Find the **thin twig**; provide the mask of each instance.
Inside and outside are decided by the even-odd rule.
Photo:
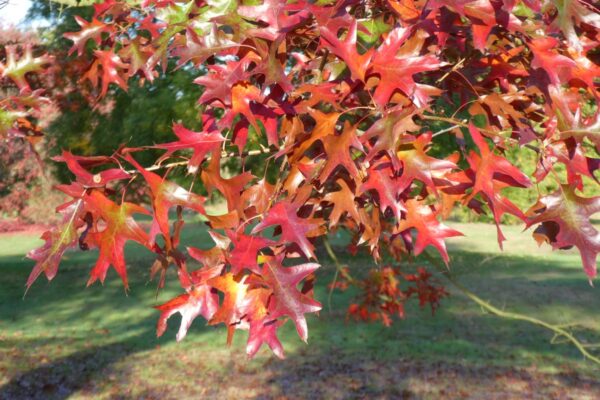
[[[343,266],[339,261],[327,237],[328,236],[323,236],[323,243],[328,254],[334,263],[336,269],[333,281],[330,288],[328,296],[328,307],[331,313],[332,306],[331,308],[331,301],[334,288],[340,273],[347,280],[351,283],[356,281],[347,273],[343,270]]]
[[[460,120],[453,118],[434,116],[436,115],[422,115],[421,117],[426,120],[430,120],[444,122],[455,125],[447,129],[449,130],[459,127],[469,128],[468,120]],[[488,129],[482,128],[478,128],[479,131],[495,136],[502,132],[498,132]],[[530,144],[525,144],[524,147],[534,151],[539,154],[542,151],[538,148]],[[506,137],[499,136],[505,140],[512,140],[517,143],[517,139]],[[448,130],[444,130],[435,133],[434,136],[445,132]]]
[[[266,148],[255,150],[250,150],[241,154],[234,152],[226,153],[228,152],[221,152],[221,158],[226,158],[250,156],[258,155],[263,154],[267,154],[271,153],[271,149]],[[155,165],[145,168],[146,171],[154,171],[162,169],[167,169],[172,168],[178,166],[183,166],[188,164],[188,160],[183,161],[173,162],[172,163]],[[129,174],[136,174],[140,172],[136,170],[125,170]]]
[[[460,127],[459,125],[454,125],[436,132],[432,135],[432,137],[436,137],[442,134],[453,130]]]

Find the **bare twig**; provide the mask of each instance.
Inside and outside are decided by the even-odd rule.
[[[328,236],[323,236],[323,243],[328,254],[334,263],[336,269],[333,281],[330,288],[328,296],[328,306],[330,313],[332,308],[331,305],[331,300],[334,288],[338,278],[340,274],[347,280],[351,283],[356,282],[343,268],[342,264],[339,261],[327,237]]]
[[[263,154],[267,154],[271,153],[271,149],[266,148],[255,150],[250,150],[241,154],[234,152],[226,153],[228,152],[221,152],[221,158],[226,158],[250,156],[258,155]],[[144,169],[147,171],[153,171],[172,168],[178,166],[183,166],[188,164],[188,160],[184,160],[186,161],[181,161],[164,164],[152,165]],[[135,170],[125,170],[129,174],[136,174],[140,172],[134,169]]]

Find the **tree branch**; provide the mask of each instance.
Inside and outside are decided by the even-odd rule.
[[[450,275],[448,269],[426,251],[422,252],[429,263],[433,266],[455,287],[471,300],[479,305],[483,309],[499,317],[509,319],[528,322],[532,324],[546,328],[554,333],[553,342],[559,337],[564,337],[566,341],[570,342],[579,350],[582,355],[597,364],[600,364],[600,358],[593,355],[586,350],[587,345],[582,343],[570,332],[563,327],[566,325],[557,325],[535,318],[522,314],[504,311],[494,306],[490,303],[484,300],[465,287]]]

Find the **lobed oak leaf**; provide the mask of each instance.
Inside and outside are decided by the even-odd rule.
[[[255,114],[251,109],[251,102],[260,102],[262,97],[259,88],[245,81],[234,84],[231,90],[231,115],[239,114],[243,115],[254,128],[256,132],[262,132],[257,122]]]
[[[530,65],[534,68],[541,68],[546,72],[550,80],[553,85],[559,85],[569,80],[572,74],[572,70],[576,68],[577,64],[570,58],[553,51],[558,48],[560,42],[556,39],[551,37],[546,37],[542,38],[537,38],[530,41],[529,46],[533,54],[533,58]]]
[[[249,331],[246,352],[249,357],[250,358],[254,357],[263,344],[267,344],[276,356],[281,359],[285,359],[283,347],[277,336],[277,330],[287,321],[283,320],[271,319],[266,318],[258,321],[251,321],[249,325]]]
[[[318,178],[321,184],[325,182],[338,166],[342,166],[352,177],[358,180],[358,170],[352,157],[351,148],[353,148],[364,151],[363,147],[356,134],[356,127],[351,125],[347,121],[341,135],[329,135],[321,139],[327,157],[323,168]]]
[[[186,248],[188,255],[205,267],[207,268],[212,267],[221,266],[221,267],[225,265],[226,261],[225,253],[223,248],[219,246],[215,246],[207,250],[199,249],[191,246]]]
[[[397,228],[398,233],[413,228],[417,231],[416,241],[414,245],[414,249],[415,255],[419,255],[427,246],[432,245],[437,249],[445,263],[448,264],[449,260],[445,244],[445,239],[449,237],[462,236],[464,235],[460,232],[446,226],[437,220],[437,212],[433,211],[431,206],[427,205],[420,201],[415,199],[410,199],[406,201],[406,218],[400,221]]]
[[[152,15],[148,15],[141,20],[138,18],[131,18],[130,21],[138,25],[138,31],[145,31],[149,33],[152,39],[156,39],[159,38],[164,29],[168,27],[168,24],[162,21],[158,20]],[[98,13],[95,14],[98,15]]]
[[[249,172],[244,172],[231,178],[224,178],[221,174],[221,163],[220,165],[221,156],[221,152],[214,152],[211,157],[208,167],[202,171],[201,176],[202,181],[210,194],[216,188],[223,196],[227,202],[229,212],[237,209],[240,203],[240,198],[245,186],[253,179],[253,175]]]
[[[289,316],[296,326],[297,331],[301,339],[306,343],[308,336],[308,332],[306,320],[304,314],[315,312],[321,310],[321,304],[301,292],[297,289],[297,285],[304,279],[321,266],[315,263],[310,263],[289,267],[283,267],[281,264],[281,257],[277,257],[266,261],[263,267],[262,274],[264,281],[273,291],[273,301],[269,308],[269,318],[277,318],[281,316]]]
[[[242,5],[237,8],[237,13],[243,17],[253,19],[261,23],[262,28],[250,29],[248,33],[260,38],[275,42],[283,36],[289,31],[309,18],[310,14],[306,9],[295,12],[289,7],[287,3],[277,0],[263,0],[262,4],[258,5]]]
[[[286,242],[296,244],[307,258],[316,258],[314,251],[314,247],[308,239],[309,234],[318,229],[320,226],[311,219],[301,218],[297,216],[298,205],[288,201],[281,201],[272,206],[262,221],[254,227],[251,233],[254,234],[261,231],[270,226],[276,225],[280,226],[281,232],[281,236],[279,242]]]
[[[157,325],[157,337],[162,336],[167,328],[167,321],[174,313],[180,313],[182,317],[178,333],[176,337],[177,341],[181,341],[186,335],[194,319],[199,315],[203,316],[207,321],[211,319],[217,311],[219,299],[218,294],[205,282],[217,276],[221,273],[221,267],[208,267],[193,272],[189,278],[189,284],[186,288],[187,293],[178,296],[159,306],[155,306],[161,313]]]
[[[426,154],[428,148],[432,139],[431,131],[418,136],[414,142],[410,143],[412,148],[406,148],[409,146],[402,146],[397,153],[397,157],[400,161],[402,165],[402,173],[396,183],[397,187],[396,189],[399,193],[410,187],[411,183],[416,179],[422,182],[435,193],[437,193],[436,186],[433,181],[434,176],[438,176],[458,167],[456,164],[448,160],[442,160],[431,157]]]
[[[239,82],[243,82],[248,81],[249,77],[247,70],[250,64],[256,61],[260,61],[259,57],[254,53],[250,53],[238,61],[227,61],[224,65],[218,64],[208,66],[208,73],[195,79],[194,83],[205,86],[204,92],[197,102],[204,104],[208,104],[216,100],[227,107],[231,107],[232,103],[232,88]]]
[[[125,159],[135,167],[141,174],[149,185],[152,195],[152,203],[154,212],[153,225],[150,234],[150,245],[154,244],[156,234],[160,231],[163,235],[169,244],[171,239],[168,213],[170,208],[174,206],[179,206],[192,209],[202,214],[206,213],[204,207],[204,198],[183,188],[176,184],[142,167],[130,154],[126,154]]]
[[[70,171],[75,175],[77,182],[85,188],[97,188],[104,187],[109,183],[115,180],[130,179],[130,174],[119,168],[115,168],[107,169],[96,174],[91,173],[81,165],[86,161],[87,157],[76,156],[68,151],[63,151],[61,155],[53,158],[54,161],[64,162]],[[100,160],[107,162],[111,160],[110,159]]]
[[[560,249],[575,246],[580,251],[584,269],[591,281],[597,274],[596,261],[597,255],[600,251],[600,233],[593,225],[590,219],[594,214],[600,212],[600,196],[587,198],[577,195],[573,186],[564,185],[555,192],[539,199],[527,212],[527,228],[540,223],[533,235],[551,244],[554,249]]]
[[[505,239],[500,228],[500,222],[501,218],[504,213],[509,213],[521,219],[525,219],[523,212],[514,204],[500,194],[500,190],[506,186],[525,187],[529,187],[531,183],[527,176],[503,157],[496,155],[492,152],[477,128],[471,122],[469,126],[469,132],[480,152],[480,156],[472,150],[467,157],[470,167],[475,176],[472,192],[465,198],[464,202],[468,203],[479,193],[483,194],[493,214],[497,227],[499,245],[502,249],[502,243]]]
[[[209,325],[214,325],[220,323],[224,323],[228,328],[228,344],[230,344],[237,324],[239,324],[246,313],[247,303],[246,297],[249,286],[245,282],[248,276],[246,275],[240,278],[236,277],[230,272],[225,274],[208,280],[207,284],[224,293],[223,301],[217,311],[209,321]]]
[[[318,112],[314,107],[321,102],[331,105],[334,110],[338,110],[342,107],[339,103],[342,94],[340,89],[343,88],[342,84],[335,82],[324,82],[317,84],[312,84],[308,83],[297,86],[293,92],[293,95],[297,97],[303,96],[307,98],[295,107],[300,112],[305,112],[309,113]],[[312,117],[316,120],[319,118]]]
[[[290,92],[295,89],[286,73],[286,69],[285,68],[287,60],[286,49],[286,42],[280,39],[270,44],[257,40],[256,45],[257,50],[262,60],[252,72],[254,75],[261,74],[264,76],[264,86],[269,86],[277,84],[286,92]]]
[[[6,56],[5,63],[0,62],[0,76],[11,79],[22,92],[31,90],[28,82],[26,78],[27,74],[32,73],[36,73],[42,71],[45,66],[52,62],[54,58],[47,54],[37,57],[33,57],[33,47],[31,43],[27,43],[22,49],[22,53],[20,57],[18,55],[17,46],[11,45],[5,46]]]
[[[229,261],[231,265],[231,271],[234,275],[240,273],[245,268],[255,273],[260,274],[260,269],[257,261],[260,250],[273,244],[273,241],[257,236],[244,234],[244,233],[227,230],[227,235],[231,241],[233,248],[229,254]]]
[[[100,70],[102,71],[101,82],[101,88],[100,97],[104,97],[108,91],[109,84],[113,83],[116,84],[124,90],[127,90],[127,84],[123,77],[124,71],[128,69],[128,65],[123,62],[120,57],[111,50],[94,50],[95,59],[91,67],[84,75],[82,79],[88,79],[95,88],[98,84]]]
[[[181,341],[186,336],[187,332],[193,321],[198,315],[202,315],[205,319],[210,320],[218,308],[218,295],[211,292],[211,288],[206,285],[201,285],[193,288],[189,293],[183,294],[172,299],[166,303],[154,307],[161,312],[157,327],[157,336],[159,337],[163,335],[167,327],[167,321],[174,313],[180,313],[182,317],[181,322],[176,338],[177,341]]]
[[[240,208],[245,211],[245,215],[248,219],[256,215],[264,213],[268,208],[271,200],[275,192],[275,186],[271,184],[264,178],[245,189],[240,198]]]
[[[512,93],[502,94],[495,93],[480,96],[477,102],[472,104],[469,108],[470,115],[483,115],[486,119],[487,125],[490,125],[490,119],[497,123],[504,130],[512,130],[513,136],[518,137],[520,144],[528,143],[537,139],[535,132],[529,125],[523,112],[518,111],[513,105],[513,103],[518,104],[518,102],[528,102],[529,98],[525,95],[513,92]]]
[[[343,179],[339,179],[335,182],[340,186],[340,191],[328,192],[323,198],[323,200],[333,204],[333,208],[328,218],[330,227],[337,225],[341,217],[346,213],[357,222],[361,220],[355,201],[355,193],[349,188],[347,183]]]
[[[568,184],[575,186],[578,190],[583,190],[583,181],[582,176],[586,176],[597,181],[593,171],[598,170],[597,159],[587,157],[581,144],[576,142],[573,138],[567,138],[566,140],[550,143],[544,147],[534,175],[537,181],[540,182],[550,173],[555,163],[560,162],[565,166]]]
[[[156,145],[153,147],[168,150],[160,159],[165,159],[177,150],[192,149],[193,154],[188,163],[188,173],[192,174],[196,173],[199,167],[209,152],[221,152],[220,148],[225,139],[212,123],[210,119],[205,119],[206,128],[202,132],[197,132],[187,129],[181,124],[173,124],[173,131],[179,140],[173,142]]]
[[[45,241],[44,245],[28,252],[27,257],[36,261],[36,263],[29,276],[26,283],[27,291],[43,271],[49,281],[56,276],[60,262],[65,251],[75,245],[79,236],[77,230],[82,224],[83,200],[77,200],[64,206],[59,212],[63,215],[61,223],[50,230],[44,232],[41,238]]]
[[[388,104],[391,96],[397,90],[401,91],[412,99],[416,106],[421,107],[429,103],[429,96],[424,88],[418,86],[412,76],[419,73],[438,70],[442,65],[437,57],[431,54],[419,56],[421,40],[417,37],[418,44],[416,49],[413,43],[407,42],[407,50],[400,50],[401,46],[405,43],[412,32],[410,28],[396,28],[390,32],[383,43],[376,51],[369,65],[369,74],[376,74],[379,78],[379,82],[376,87],[373,98],[377,105],[382,107]]]
[[[357,34],[358,22],[354,19],[349,26],[344,40],[342,42],[337,36],[337,30],[332,30],[326,26],[320,26],[321,45],[339,57],[344,61],[351,73],[352,78],[356,80],[364,81],[366,72],[374,52],[371,48],[363,54],[359,54],[357,50]]]
[[[73,46],[69,50],[68,54],[71,55],[76,50],[78,56],[82,56],[86,45],[89,40],[93,40],[97,46],[102,42],[102,33],[107,33],[112,34],[113,30],[113,27],[99,20],[94,17],[90,22],[77,15],[74,15],[75,22],[80,26],[80,30],[76,32],[69,32],[62,34],[65,38],[73,42]]]
[[[197,66],[201,65],[209,58],[218,54],[221,55],[231,53],[240,45],[225,38],[217,28],[217,24],[212,24],[210,30],[201,36],[196,31],[193,27],[187,26],[186,31],[185,40],[175,46],[172,51],[172,55],[179,58],[176,64],[180,67],[190,62]]]
[[[383,116],[372,124],[360,139],[365,146],[376,137],[375,143],[367,146],[369,149],[365,160],[370,161],[379,154],[385,152],[392,161],[396,169],[400,168],[399,161],[396,152],[403,141],[407,132],[417,132],[421,129],[412,119],[416,112],[416,107],[409,107],[393,111]]]
[[[88,234],[87,242],[99,248],[99,254],[95,265],[90,274],[88,286],[99,279],[103,283],[110,265],[112,265],[123,281],[125,288],[128,289],[128,284],[124,254],[125,243],[130,240],[137,242],[145,246],[149,246],[149,239],[148,235],[133,218],[133,214],[151,214],[144,208],[133,203],[124,202],[118,205],[98,191],[93,191],[84,197],[86,208],[106,225],[103,230],[98,230],[98,223],[96,229]]]
[[[363,194],[370,191],[377,193],[377,198],[380,209],[385,212],[390,209],[398,221],[401,217],[401,212],[405,210],[404,205],[400,202],[399,197],[400,192],[397,189],[398,178],[394,176],[394,172],[390,162],[380,161],[370,167],[366,174],[367,178],[359,188],[359,194]]]
[[[315,121],[315,125],[310,134],[305,140],[298,144],[290,158],[293,163],[303,157],[305,152],[318,140],[324,141],[327,136],[334,135],[338,118],[341,114],[336,112],[328,113],[324,113],[318,110],[309,109],[308,113]]]
[[[218,215],[214,215],[206,214],[207,224],[213,229],[236,229],[240,227],[241,217],[237,210],[233,210],[225,214]]]

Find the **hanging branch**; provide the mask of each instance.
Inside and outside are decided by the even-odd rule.
[[[582,343],[570,332],[564,328],[572,325],[557,325],[532,317],[522,314],[504,311],[494,306],[489,302],[484,300],[468,289],[451,276],[448,269],[430,254],[426,251],[422,252],[429,263],[433,266],[455,287],[463,293],[464,295],[490,313],[499,317],[508,319],[528,322],[532,324],[546,328],[554,333],[552,343],[556,343],[557,338],[562,337],[575,346],[584,357],[599,365],[600,359],[587,351],[586,347],[594,347]]]

